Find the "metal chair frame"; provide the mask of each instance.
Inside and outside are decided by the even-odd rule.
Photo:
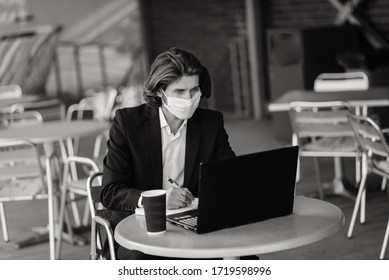
[[[356,179],[359,180],[359,169],[360,163],[358,151],[314,150],[304,150],[304,140],[309,140],[313,143],[318,139],[322,138],[353,137],[353,133],[351,128],[348,123],[347,114],[351,109],[351,104],[341,101],[333,101],[329,102],[291,102],[289,114],[293,131],[292,140],[292,145],[300,145],[299,157],[313,157],[318,190],[320,198],[324,199],[324,192],[322,185],[318,157],[334,157],[335,169],[335,177],[337,178],[342,176],[340,157],[356,157]],[[300,164],[298,164],[297,175],[297,181],[300,181]]]
[[[71,205],[76,226],[80,226],[81,224],[78,211],[77,204],[76,205],[74,194],[80,195],[86,197],[88,196],[87,190],[85,184],[86,180],[72,180],[72,177],[70,175],[70,171],[71,165],[75,163],[90,167],[92,172],[98,172],[99,168],[95,162],[91,159],[83,157],[71,156],[65,159],[63,177],[61,189],[61,198],[59,216],[59,232],[62,232],[66,211],[67,200],[68,194],[70,198],[70,205]],[[60,234],[57,241],[56,259],[59,259],[61,252],[62,238]],[[87,202],[85,206],[84,217],[84,226],[89,214],[90,209]],[[70,226],[68,229],[70,236],[74,235]]]
[[[360,223],[365,223],[366,184],[367,175],[373,173],[389,180],[389,173],[377,167],[375,158],[386,159],[383,161],[389,161],[389,148],[384,136],[384,134],[389,133],[389,130],[381,130],[379,126],[371,119],[366,117],[357,116],[350,114],[348,116],[349,119],[362,153],[362,178],[360,182],[357,198],[354,207],[347,235],[349,239],[352,237],[355,225],[355,223],[359,210],[361,210],[360,219]],[[389,235],[389,220],[388,223],[379,259],[384,259],[384,257],[388,243]]]
[[[113,231],[109,221],[100,215],[99,216],[99,211],[110,211],[103,208],[101,203],[100,196],[102,189],[101,182],[102,172],[98,172],[93,174],[89,177],[87,181],[88,199],[91,211],[92,220],[91,227],[91,248],[90,257],[92,260],[101,259],[106,259],[102,252],[103,251],[101,234],[98,228],[102,226],[105,230],[107,238],[111,260],[115,260],[115,248],[114,244]],[[97,180],[99,181],[99,185],[95,186],[93,182]]]

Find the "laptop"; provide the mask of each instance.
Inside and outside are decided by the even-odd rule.
[[[298,151],[298,146],[283,148],[239,156],[233,158],[204,162],[200,164],[199,181],[199,197],[197,209],[175,214],[167,215],[167,221],[175,225],[194,231],[199,234],[206,233],[226,228],[233,227],[291,214],[293,209]]]

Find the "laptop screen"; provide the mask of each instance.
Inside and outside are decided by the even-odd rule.
[[[290,214],[293,212],[293,206],[296,174],[298,151],[299,147],[295,146],[239,156],[234,158],[205,162],[200,164],[199,197],[197,233],[204,233],[225,228],[232,227]]]

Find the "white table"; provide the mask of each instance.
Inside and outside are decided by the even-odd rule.
[[[125,248],[142,251],[147,254],[177,258],[215,258],[236,259],[241,256],[261,254],[289,249],[316,242],[337,232],[345,223],[344,215],[338,207],[325,201],[302,197],[295,197],[293,214],[246,225],[225,229],[205,234],[198,234],[167,223],[167,230],[165,234],[151,236],[147,234],[144,216],[132,215],[122,220],[116,227],[114,237],[117,242]]]
[[[352,91],[330,92],[316,92],[308,90],[292,90],[285,93],[275,100],[268,104],[268,108],[269,112],[274,112],[289,111],[291,102],[299,101],[310,102],[339,101],[346,101],[356,108],[356,113],[366,116],[368,107],[376,107],[389,106],[389,87],[377,87],[362,91]]]
[[[82,137],[92,135],[103,131],[109,127],[109,123],[105,122],[89,121],[63,122],[65,121],[54,121],[50,122],[45,122],[40,124],[24,126],[13,126],[0,130],[0,140],[5,139],[9,140],[14,139],[26,139],[36,144],[40,144],[51,145],[56,142],[64,140],[70,137]],[[54,189],[50,169],[51,171],[51,164],[50,160],[52,149],[45,149],[47,159],[46,162],[47,182],[48,188],[48,201],[49,223],[50,259],[55,259],[55,221],[53,201],[53,195]]]

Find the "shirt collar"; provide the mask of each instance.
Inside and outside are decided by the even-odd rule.
[[[162,130],[164,127],[168,127],[167,131],[169,135],[171,134],[171,130],[167,122],[161,107],[157,108],[159,109],[160,127]],[[177,135],[179,135],[182,129],[187,123],[187,119],[186,118],[181,126],[178,130],[176,134]]]

